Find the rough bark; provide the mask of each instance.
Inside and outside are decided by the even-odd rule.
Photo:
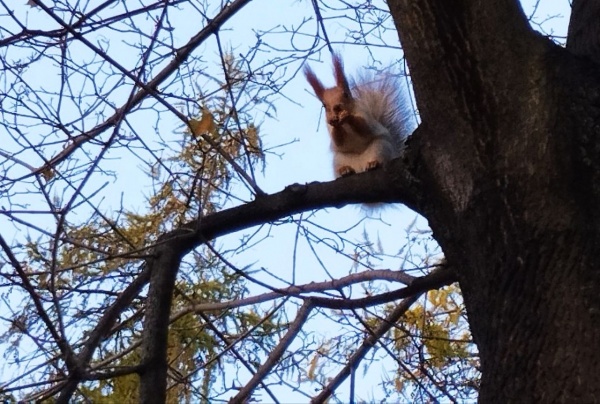
[[[572,11],[569,25],[567,47],[571,53],[589,58],[595,62],[600,64],[600,1],[596,0],[574,0],[572,3]]]
[[[167,360],[169,317],[176,278],[182,256],[179,249],[173,248],[165,239],[165,244],[159,245],[156,251],[156,258],[147,261],[151,271],[142,338],[142,370],[140,374],[140,403],[146,404],[166,402],[168,364]]]
[[[426,196],[420,210],[427,218],[451,266],[457,269],[468,312],[472,332],[480,351],[482,376],[480,402],[594,402],[600,395],[600,267],[597,203],[599,95],[598,66],[558,46],[531,30],[517,1],[389,0],[390,6],[410,68],[422,123],[411,140],[408,152],[412,173],[422,184]]]

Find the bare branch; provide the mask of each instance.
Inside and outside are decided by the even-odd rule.
[[[360,347],[352,355],[345,366],[331,382],[315,397],[311,401],[311,403],[324,403],[333,394],[336,389],[357,367],[366,355],[375,345],[384,334],[387,333],[410,307],[420,296],[420,294],[416,294],[399,303],[394,309],[369,336],[366,337]]]
[[[412,284],[414,280],[418,279],[401,271],[383,270],[373,270],[369,271],[353,274],[326,282],[313,282],[303,285],[293,285],[285,288],[281,288],[276,292],[272,292],[233,301],[213,303],[201,303],[192,305],[172,315],[171,321],[174,321],[181,317],[193,312],[201,312],[218,311],[250,305],[264,302],[285,296],[300,296],[305,293],[320,292],[327,290],[337,290],[344,287],[363,282],[375,280],[384,280],[403,283],[408,285]]]
[[[266,361],[261,366],[249,382],[241,389],[237,395],[230,400],[230,403],[243,403],[247,401],[252,392],[256,387],[278,362],[300,331],[307,320],[313,307],[310,298],[305,301],[298,311],[296,318],[289,328],[285,336],[280,341],[276,348],[271,351]]]

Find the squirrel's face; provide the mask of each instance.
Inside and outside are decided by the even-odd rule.
[[[351,114],[352,114],[354,106],[354,101],[350,93],[339,87],[335,87],[324,91],[323,97],[322,101],[326,112],[326,116],[328,124],[335,127],[342,125]]]

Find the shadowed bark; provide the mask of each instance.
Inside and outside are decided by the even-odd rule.
[[[479,398],[483,402],[593,402],[600,394],[600,350],[596,347],[600,337],[600,267],[597,205],[598,201],[598,67],[589,62],[596,45],[577,46],[577,38],[569,44],[586,58],[577,57],[531,30],[517,1],[503,0],[489,2],[422,0],[398,0],[389,2],[412,75],[416,97],[423,122],[411,140],[408,152],[412,174],[423,183],[425,198],[422,208],[451,266],[456,268],[468,311],[471,329],[481,354],[482,385]],[[585,28],[585,21],[569,33],[596,32]],[[582,16],[575,14],[570,21],[580,23]]]

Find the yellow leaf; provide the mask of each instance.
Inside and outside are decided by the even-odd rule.
[[[315,380],[316,366],[317,368],[318,360],[320,355],[319,352],[315,352],[315,353],[313,357],[310,362],[308,373],[307,375],[309,380]]]
[[[42,177],[47,181],[48,181],[54,177],[55,175],[55,174],[54,170],[50,167],[45,167],[41,172]]]
[[[200,120],[194,119],[190,119],[189,126],[194,136],[199,137],[203,134],[209,133],[212,134],[216,133],[216,127],[213,115],[206,109],[203,109],[202,116]]]
[[[403,388],[404,388],[404,383],[402,379],[398,378],[396,378],[395,381],[395,388],[397,392],[402,392]]]

